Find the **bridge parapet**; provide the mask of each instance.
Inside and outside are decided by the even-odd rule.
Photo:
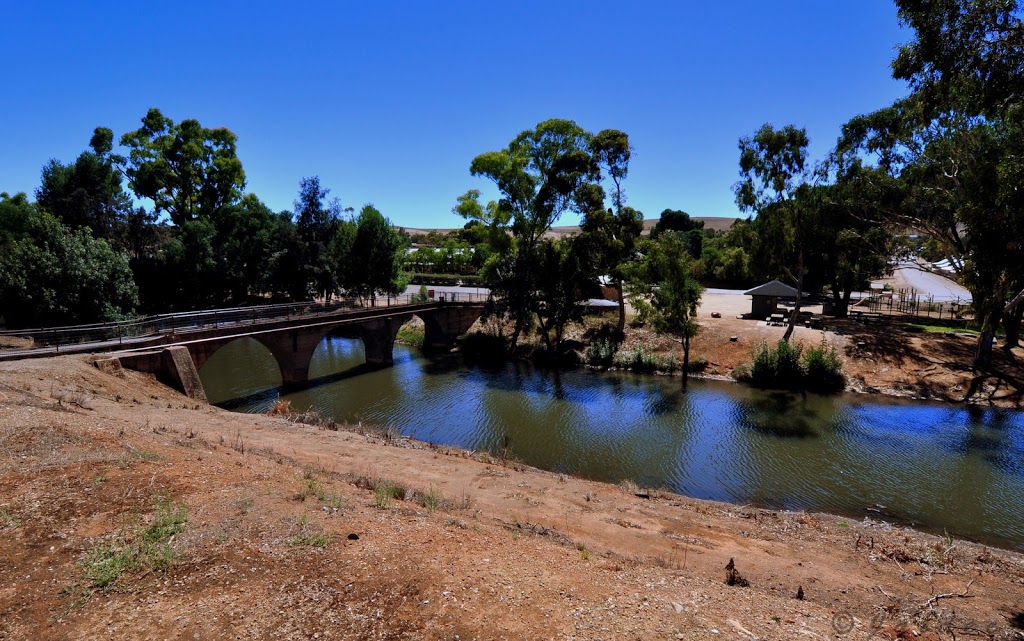
[[[349,327],[363,340],[367,362],[385,365],[393,364],[393,349],[398,330],[415,314],[425,322],[425,349],[450,349],[458,336],[466,332],[483,311],[483,303],[447,302],[428,302],[410,305],[352,310],[311,318],[276,319],[243,327],[210,327],[169,335],[167,339],[176,350],[173,355],[165,349],[153,348],[120,352],[121,364],[125,367],[154,373],[180,390],[192,396],[196,385],[188,382],[188,368],[178,361],[185,352],[189,355],[193,371],[198,372],[210,357],[223,346],[242,338],[251,338],[260,342],[270,351],[279,366],[283,388],[300,387],[307,383],[310,363],[314,352],[325,336],[342,327]],[[206,395],[196,373],[195,382],[204,400]]]

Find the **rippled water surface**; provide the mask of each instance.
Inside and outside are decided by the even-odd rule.
[[[309,372],[321,384],[287,396],[295,409],[313,408],[340,421],[378,423],[425,441],[496,452],[507,442],[512,455],[534,466],[609,481],[632,479],[641,485],[662,486],[689,496],[774,507],[817,510],[909,522],[925,527],[1024,550],[1024,416],[1020,413],[842,396],[829,398],[757,391],[732,383],[693,382],[684,394],[677,379],[582,371],[553,372],[515,363],[494,370],[468,366],[455,356],[425,358],[416,350],[396,345],[394,367],[374,369],[363,366],[363,348],[359,340],[332,338],[319,345]],[[272,355],[255,341],[246,338],[221,349],[202,369],[201,376],[211,401],[242,411],[265,411],[279,395],[280,374]]]

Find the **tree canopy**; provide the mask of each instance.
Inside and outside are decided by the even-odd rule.
[[[177,123],[163,115],[159,109],[152,108],[142,120],[142,127],[123,135],[120,143],[130,150],[124,169],[130,186],[139,197],[151,200],[157,213],[166,213],[176,226],[201,217],[210,217],[219,209],[238,201],[245,184],[245,173],[236,153],[236,135],[226,128],[205,128],[196,119],[187,119]]]

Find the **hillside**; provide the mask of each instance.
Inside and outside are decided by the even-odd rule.
[[[609,485],[528,468],[514,461],[416,442],[362,426],[324,429],[272,416],[235,414],[198,404],[138,373],[102,373],[80,357],[0,363],[0,639],[525,639],[713,639],[952,638],[984,631],[983,638],[1024,639],[1024,556],[961,541],[926,535],[878,522],[699,501],[629,485]]]

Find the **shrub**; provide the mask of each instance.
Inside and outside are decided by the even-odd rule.
[[[619,344],[610,338],[599,338],[590,344],[587,349],[585,355],[585,360],[587,364],[595,367],[607,368],[612,366]]]
[[[842,365],[835,348],[826,342],[824,337],[819,345],[808,348],[804,353],[803,363],[806,388],[817,391],[828,392],[841,391],[845,386],[845,378],[842,372]]]
[[[699,373],[705,371],[707,368],[709,363],[706,357],[702,356],[698,356],[691,359],[689,363],[689,371],[692,373]]]
[[[819,345],[805,350],[802,344],[794,345],[780,339],[774,348],[764,340],[752,350],[752,363],[748,366],[741,366],[734,369],[733,377],[757,387],[779,389],[802,389],[824,392],[834,392],[842,390],[845,386],[845,379],[842,373],[842,365],[835,349],[823,339]]]
[[[478,362],[495,363],[501,363],[505,361],[508,355],[508,346],[503,336],[478,331],[465,335],[459,349],[467,360]]]
[[[645,350],[642,346],[636,345],[631,353],[617,353],[614,357],[613,362],[616,367],[633,371],[639,373],[651,373],[659,371],[668,372],[673,372],[677,369],[678,364],[673,356],[660,357]]]

